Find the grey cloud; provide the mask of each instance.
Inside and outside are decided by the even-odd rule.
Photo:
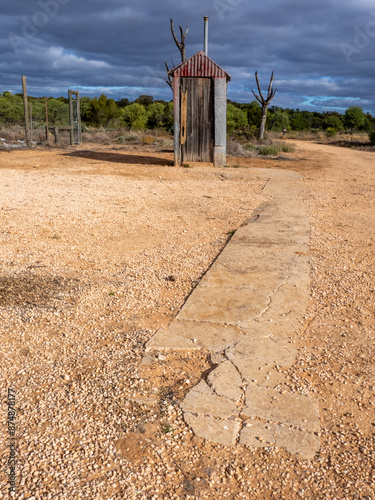
[[[253,100],[251,90],[254,86],[254,71],[258,70],[266,87],[271,70],[275,70],[278,92],[274,105],[299,108],[315,106],[319,109],[340,108],[347,103],[354,102],[375,113],[373,52],[375,48],[375,8],[369,0],[317,0],[311,3],[294,0],[266,0],[256,3],[245,0],[164,0],[157,2],[149,0],[128,1],[119,0],[19,0],[2,6],[0,53],[0,91],[10,89],[20,90],[20,74],[27,74],[30,93],[50,94],[65,94],[68,87],[81,87],[83,94],[98,95],[104,90],[111,96],[133,98],[142,93],[149,93],[158,98],[171,99],[171,91],[163,81],[165,60],[179,63],[179,54],[169,33],[169,17],[174,19],[176,28],[188,24],[187,53],[189,57],[202,48],[203,28],[203,15],[209,15],[209,55],[233,76],[229,88],[229,99],[246,101]],[[52,14],[54,4],[56,13],[48,17],[48,5]]]

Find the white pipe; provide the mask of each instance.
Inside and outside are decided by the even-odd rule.
[[[209,17],[208,16],[204,16],[204,52],[207,56],[208,54],[208,21]]]

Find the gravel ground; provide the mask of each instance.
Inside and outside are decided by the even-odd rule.
[[[374,332],[375,269],[373,251],[375,228],[373,154],[298,142],[295,152],[282,161],[232,158],[228,164],[244,168],[218,168],[195,164],[188,168],[169,167],[172,154],[105,147],[78,153],[67,150],[0,153],[0,335],[1,392],[4,424],[0,430],[1,456],[0,497],[6,498],[8,487],[8,430],[6,424],[7,392],[11,386],[16,389],[17,494],[10,497],[21,499],[253,499],[331,499],[375,499]],[[182,417],[178,402],[211,366],[207,353],[161,356],[151,369],[140,364],[146,342],[158,328],[167,326],[231,234],[262,201],[263,180],[255,168],[294,168],[305,175],[305,195],[311,211],[311,303],[304,330],[305,348],[300,351],[296,364],[288,371],[291,387],[319,399],[322,422],[322,449],[313,461],[302,460],[274,447],[265,449],[227,448],[194,437]]]

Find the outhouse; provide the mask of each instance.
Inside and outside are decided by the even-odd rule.
[[[218,65],[207,56],[203,51],[199,52],[172,69],[169,73],[173,78],[174,120],[174,147],[175,165],[180,165],[187,162],[212,162],[216,166],[224,166],[226,162],[226,120],[227,98],[227,85],[231,77]]]

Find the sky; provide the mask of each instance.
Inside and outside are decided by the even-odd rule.
[[[156,99],[172,100],[172,92],[166,83],[165,60],[172,67],[180,62],[180,54],[171,36],[169,19],[173,18],[177,34],[180,26],[188,31],[186,38],[186,56],[190,57],[203,48],[203,16],[209,16],[209,37],[208,56],[232,76],[228,88],[228,99],[239,102],[250,102],[255,99],[251,91],[256,88],[254,74],[257,70],[262,88],[266,94],[271,73],[275,72],[274,86],[278,90],[271,104],[284,108],[302,109],[312,111],[344,111],[350,106],[360,106],[375,117],[375,0],[315,0],[311,2],[300,0],[264,0],[260,2],[245,0],[133,0],[0,0],[0,91],[21,92],[21,76],[27,76],[28,94],[36,96],[67,96],[68,89],[79,90],[81,95],[99,96],[103,93],[114,99],[126,98],[133,100],[142,94],[151,95]]]

